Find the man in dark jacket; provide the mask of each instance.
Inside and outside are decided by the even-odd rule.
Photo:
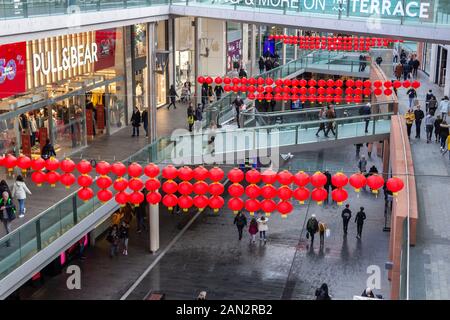
[[[260,73],[263,73],[265,68],[265,63],[263,57],[260,57],[258,62],[259,68]]]
[[[4,226],[7,235],[8,234],[9,234],[11,230],[10,226],[12,221],[15,219],[16,215],[16,209],[14,204],[7,191],[4,191],[1,196],[0,203],[0,219],[2,222]],[[10,245],[9,241],[7,241],[5,246],[9,247]]]
[[[234,220],[234,224],[235,224],[238,230],[239,238],[239,240],[241,240],[244,227],[247,225],[247,220],[245,216],[240,211],[236,216]]]
[[[364,221],[366,219],[366,215],[364,211],[364,207],[360,207],[360,211],[356,214],[355,221],[356,224],[357,222],[357,236],[355,236],[359,239],[361,239],[361,237]]]
[[[310,219],[308,219],[307,224],[307,238],[310,237],[311,239],[311,247],[313,246],[314,238],[315,233],[317,233],[319,229],[319,225],[317,220],[315,214],[312,214]]]
[[[146,137],[148,137],[148,113],[147,109],[143,109],[145,110],[142,113],[141,118],[145,132],[146,132]]]
[[[427,92],[425,102],[426,110],[427,114],[429,110],[429,103],[432,98],[433,96],[434,98],[434,96],[431,89],[430,89],[428,93]]]
[[[414,112],[415,118],[416,134],[416,138],[419,139],[420,139],[421,127],[421,123],[425,116],[423,111],[420,109],[420,105],[417,105],[417,107],[415,111]]]
[[[236,113],[235,111],[236,116],[236,120],[238,128],[240,128],[240,112],[241,107],[244,103],[244,102],[240,96],[238,95],[232,103],[233,107],[234,106]]]
[[[46,139],[46,143],[42,150],[41,155],[41,157],[45,160],[46,160],[53,156],[54,157],[56,157],[56,153],[54,148],[52,144],[51,144],[49,139]]]
[[[367,104],[360,108],[359,110],[359,114],[362,115],[370,115],[371,113],[371,107],[370,103],[367,103]],[[368,128],[370,120],[370,117],[366,117],[368,118],[364,118],[365,124],[365,133],[368,133]]]
[[[220,85],[216,85],[214,89],[214,92],[216,96],[216,99],[217,101],[221,99],[221,95],[223,94],[224,90],[222,86]]]
[[[404,80],[407,80],[409,78],[409,74],[410,74],[412,70],[411,66],[407,63],[406,63],[404,64],[403,65],[403,70]]]
[[[414,78],[417,78],[418,69],[420,65],[420,63],[418,59],[414,59],[411,64],[412,64],[412,73]]]
[[[341,216],[343,220],[343,227],[344,235],[348,234],[347,233],[348,228],[348,224],[351,218],[351,211],[349,208],[349,204],[347,204],[346,203],[345,208],[342,212]]]
[[[331,120],[337,117],[333,107],[332,106],[328,106],[328,111],[327,109],[326,116],[327,120]],[[336,134],[334,130],[334,121],[328,121],[327,124],[327,128],[325,132],[325,137],[328,137],[328,134],[330,130],[334,134],[332,135],[336,136]]]
[[[332,184],[331,179],[332,178],[331,175],[327,169],[324,173],[324,174],[327,178],[327,181],[324,187],[327,192],[327,197],[324,202],[326,204],[328,204],[329,200],[330,193]]]
[[[131,119],[131,121],[133,129],[132,137],[139,136],[139,129],[141,121],[141,115],[139,110],[137,106],[136,106],[133,112]]]

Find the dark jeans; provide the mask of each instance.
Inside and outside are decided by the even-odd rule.
[[[435,128],[435,141],[438,142],[439,140],[440,135],[439,134],[439,130],[438,132]]]
[[[421,124],[422,120],[417,120],[415,121],[416,131],[416,138],[420,138],[421,128]]]
[[[362,234],[363,225],[362,222],[360,225],[358,222],[357,227],[357,234],[360,238]]]
[[[427,125],[426,128],[427,138],[427,142],[431,141],[432,137],[433,131],[434,126],[432,125]]]
[[[349,219],[343,219],[343,230],[345,234],[347,234]]]
[[[148,136],[148,125],[144,124],[144,129],[146,133],[146,136]]]
[[[319,133],[319,132],[323,131],[326,136],[325,124],[323,123],[321,124],[320,125],[320,126],[317,132],[316,133],[317,136]]]
[[[367,119],[365,121],[365,133],[368,133],[368,128],[370,121],[371,120]]]
[[[311,245],[313,245],[314,239],[314,233],[308,231],[311,241]]]
[[[32,134],[31,132],[30,138],[31,146],[33,147],[35,145],[36,141],[36,134],[34,131]]]
[[[446,141],[447,137],[441,136],[440,137],[440,143],[441,147],[445,149],[446,145]]]
[[[417,77],[418,68],[413,68],[413,77]]]
[[[412,124],[413,123],[409,124],[407,122],[406,127],[407,125],[407,129],[408,139],[410,137]]]
[[[133,134],[131,135],[135,136],[135,135],[139,136],[139,127],[137,127],[133,126]]]
[[[335,137],[336,135],[336,134],[333,127],[332,123],[330,123],[327,127],[327,129],[325,133],[325,136],[328,136],[329,131],[331,130],[331,131]]]
[[[261,231],[259,232],[260,236],[260,241],[262,239],[266,240],[266,231]]]
[[[174,107],[175,108],[176,108],[175,99],[171,98],[170,100],[170,104],[168,105],[168,109],[170,109],[170,106],[173,105]]]
[[[239,240],[240,240],[242,239],[243,231],[244,226],[237,226],[239,236]]]
[[[324,235],[325,233],[323,232],[321,232],[319,233],[320,237],[320,246],[322,247],[324,244]]]
[[[189,124],[189,131],[192,132],[192,129],[194,124],[192,123],[193,124],[189,123],[188,126]]]

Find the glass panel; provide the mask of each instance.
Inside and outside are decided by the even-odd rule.
[[[48,210],[45,214],[41,216],[38,220],[40,224],[41,236],[41,240],[42,248],[44,248],[55,240],[62,234],[60,212],[58,205]]]
[[[21,248],[20,233],[16,232],[9,236],[3,237],[0,241],[0,279],[4,278],[5,276],[16,268],[21,265]]]
[[[21,245],[21,251],[22,263],[31,258],[37,251],[36,227],[36,223],[29,223],[20,228],[18,232],[20,233]]]

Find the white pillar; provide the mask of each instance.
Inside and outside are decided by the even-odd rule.
[[[438,45],[436,44],[432,44],[431,52],[430,57],[431,58],[430,63],[430,76],[429,74],[430,81],[434,83],[435,82],[436,72],[436,67],[438,63],[437,59]]]
[[[168,49],[169,53],[168,60],[168,72],[169,86],[173,84],[174,86],[176,81],[175,78],[175,56],[174,51],[175,53],[174,34],[174,24],[175,22],[173,18],[168,19],[168,36],[169,34]]]
[[[283,65],[286,64],[286,45],[283,41],[282,52],[282,63]],[[289,29],[285,28],[283,30],[283,34],[287,34],[287,30]]]
[[[157,137],[156,122],[157,101],[156,96],[156,87],[155,68],[156,50],[155,46],[156,42],[156,23],[152,22],[147,24],[147,74],[146,72],[147,79],[147,88],[145,88],[145,91],[147,98],[148,122],[148,143],[155,141]]]
[[[149,233],[150,251],[152,253],[156,253],[156,252],[160,247],[159,225],[159,204],[155,204],[155,205],[150,204],[149,203],[148,208]]]
[[[450,96],[450,56],[449,58],[450,52],[450,46],[448,45],[446,46],[447,52],[447,62],[445,67],[446,69],[445,82],[444,91],[444,95],[446,96]]]
[[[241,58],[244,69],[250,69],[249,66],[248,56],[249,54],[249,24],[243,23],[242,26],[242,58]]]
[[[201,103],[201,86],[197,84],[197,79],[200,74],[201,74],[200,61],[200,48],[201,50],[200,36],[201,34],[199,30],[199,18],[195,18],[194,21],[195,26],[194,29],[194,43],[195,69],[194,67],[195,72],[194,83],[197,100],[195,104],[196,105],[200,103]]]
[[[123,39],[124,43],[124,59],[126,86],[126,110],[125,115],[126,119],[125,122],[128,126],[131,116],[131,115],[135,101],[134,96],[134,79],[132,61],[132,47],[131,30],[132,26],[128,26],[123,29],[125,30]]]
[[[251,45],[250,49],[251,53],[250,70],[249,75],[256,75],[258,72],[256,70],[260,71],[257,69],[259,68],[255,68],[256,64],[256,61],[258,61],[258,59],[256,56],[256,33],[257,31],[256,26],[255,24],[251,24]]]

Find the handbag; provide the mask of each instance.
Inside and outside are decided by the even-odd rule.
[[[325,231],[325,235],[328,239],[330,237],[331,233],[330,229],[327,228]]]

